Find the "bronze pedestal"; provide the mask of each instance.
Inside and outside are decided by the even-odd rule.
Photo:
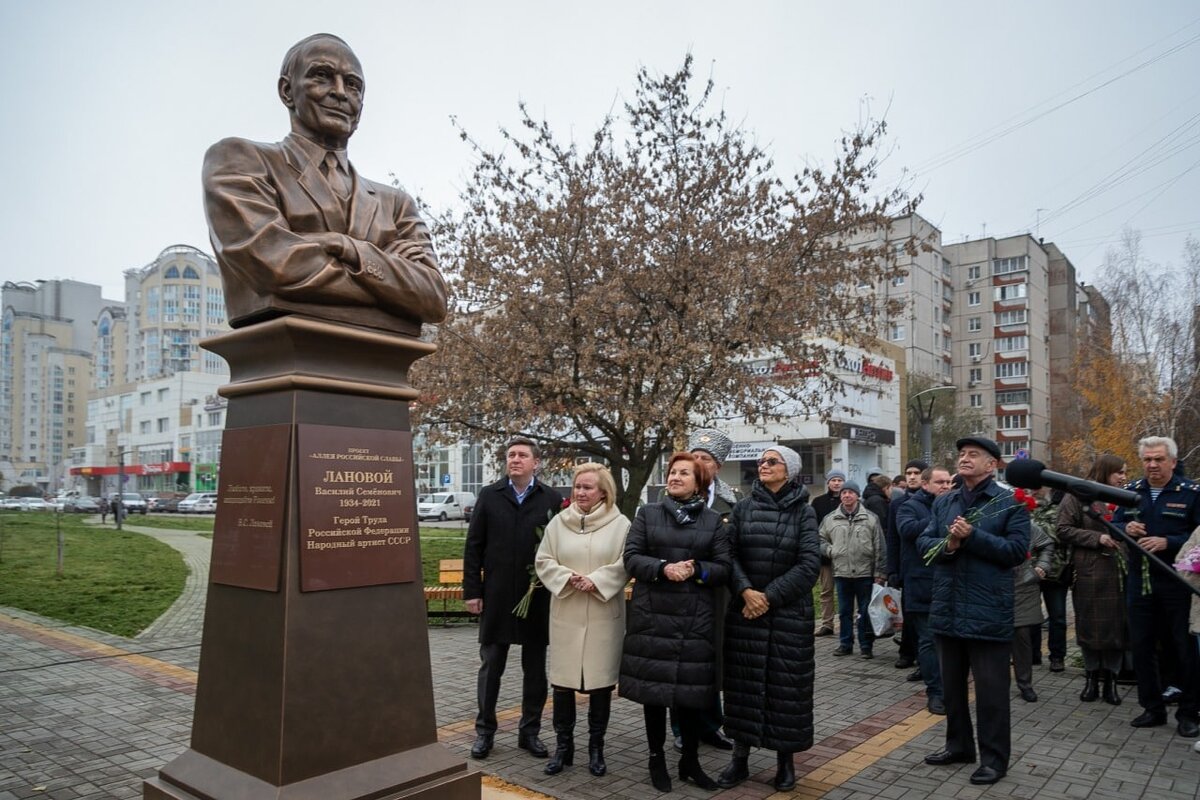
[[[374,798],[479,798],[480,778],[437,741],[413,488],[407,400],[417,394],[407,383],[407,367],[433,347],[408,337],[293,316],[262,322],[207,341],[204,345],[230,362],[232,382],[220,391],[230,398],[221,458],[221,487],[190,749],[144,783],[144,798],[213,798],[313,800],[366,800]]]

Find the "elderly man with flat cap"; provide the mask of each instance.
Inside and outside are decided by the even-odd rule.
[[[933,588],[928,621],[935,638],[942,674],[947,727],[945,748],[924,758],[928,765],[949,765],[975,762],[978,749],[980,765],[970,777],[971,784],[994,784],[1006,775],[1011,752],[1009,662],[1014,631],[1014,599],[1012,569],[1026,560],[1030,542],[1030,517],[1024,505],[1015,501],[1008,490],[998,485],[993,476],[1002,456],[996,442],[983,436],[970,436],[957,440],[959,486],[938,497],[933,504],[929,523],[917,540],[919,555],[933,554]],[[975,683],[978,748],[972,726],[968,697],[968,674],[973,675]]]
[[[302,39],[285,55],[277,85],[279,98],[289,112],[292,132],[281,142],[269,144],[228,137],[212,146],[204,157],[202,178],[210,236],[223,279],[228,317],[234,328],[282,315],[298,314],[417,335],[423,322],[438,323],[447,315],[447,292],[426,227],[411,196],[395,188],[363,178],[348,159],[347,146],[361,119],[365,86],[362,67],[350,47],[337,36],[321,33]]]

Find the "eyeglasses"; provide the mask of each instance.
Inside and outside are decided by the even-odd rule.
[[[784,463],[782,460],[771,457],[760,459],[756,462],[759,467],[764,466],[773,467]]]

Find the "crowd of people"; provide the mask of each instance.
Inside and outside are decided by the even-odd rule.
[[[597,462],[577,465],[568,500],[537,479],[540,457],[536,443],[519,437],[507,444],[505,477],[482,489],[469,526],[463,566],[467,610],[480,616],[479,708],[472,757],[486,758],[495,745],[497,697],[510,646],[519,645],[524,679],[517,745],[545,762],[551,776],[574,764],[577,694],[587,695],[587,768],[595,777],[606,774],[605,743],[613,693],[642,705],[650,782],[660,793],[672,790],[672,772],[667,766],[668,720],[680,757],[674,775],[703,789],[731,788],[748,779],[751,748],[776,751],[775,789],[795,787],[794,754],[812,747],[815,637],[839,635],[833,655],[874,658],[876,634],[867,610],[878,585],[901,589],[904,621],[896,668],[915,668],[906,678],[924,683],[928,712],[946,716],[945,747],[924,757],[931,766],[977,762],[971,783],[992,785],[1007,774],[1011,752],[1010,680],[1024,701],[1037,702],[1033,668],[1042,658],[1042,627],[1047,620],[1049,669],[1065,670],[1067,594],[1072,598],[1085,678],[1078,699],[1120,705],[1119,679],[1132,670],[1142,711],[1130,724],[1138,728],[1167,724],[1167,705],[1177,701],[1176,733],[1196,738],[1200,665],[1200,603],[1166,565],[1200,546],[1200,487],[1176,474],[1177,450],[1173,440],[1153,436],[1138,443],[1144,477],[1129,485],[1139,505],[1123,508],[1014,491],[995,478],[1002,454],[994,441],[977,435],[960,438],[954,470],[913,459],[896,479],[870,472],[864,489],[838,469],[826,474],[826,491],[813,499],[801,480],[801,456],[784,445],[769,446],[757,458],[757,479],[741,499],[717,475],[733,444],[724,433],[707,428],[693,433],[687,449],[670,456],[662,498],[640,507],[632,521],[619,512],[612,473]],[[1126,463],[1106,454],[1093,465],[1088,480],[1109,486],[1126,486]],[[730,752],[730,763],[713,778],[704,772],[697,754],[702,742]],[[541,717],[548,694],[552,695],[553,750],[540,741]],[[975,682],[974,720],[968,700],[968,679]],[[821,617],[818,623],[813,595],[819,584]],[[1187,577],[1200,590],[1200,572]]]

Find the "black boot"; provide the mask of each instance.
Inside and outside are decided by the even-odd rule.
[[[690,781],[700,788],[708,790],[715,790],[719,788],[718,784],[709,777],[700,766],[698,759],[698,737],[694,730],[690,731],[684,730],[683,735],[683,754],[678,765],[679,778],[685,782]]]
[[[575,690],[563,689],[555,687],[553,691],[552,722],[556,737],[556,747],[544,769],[545,774],[552,775],[562,772],[564,767],[573,765],[574,749],[574,730],[576,719]]]
[[[1099,692],[1098,671],[1088,670],[1085,675],[1085,685],[1078,698],[1083,702],[1094,702],[1099,696]]]
[[[1120,705],[1122,701],[1116,687],[1116,676],[1112,671],[1103,670],[1103,683],[1102,694],[1105,702],[1112,705]]]
[[[733,748],[731,762],[718,776],[717,783],[719,787],[728,789],[736,786],[749,778],[748,764],[749,746],[735,741]]]
[[[793,753],[792,752],[777,752],[777,772],[772,785],[779,791],[789,791],[795,787],[796,779],[794,766]]]
[[[672,783],[670,775],[666,765],[665,755],[661,752],[650,754],[648,766],[652,784],[660,793],[667,793],[672,791]]]
[[[588,723],[589,741],[588,745],[589,761],[589,772],[596,777],[606,775],[607,769],[604,753],[604,740],[610,715],[612,688],[591,692],[589,699]]]

